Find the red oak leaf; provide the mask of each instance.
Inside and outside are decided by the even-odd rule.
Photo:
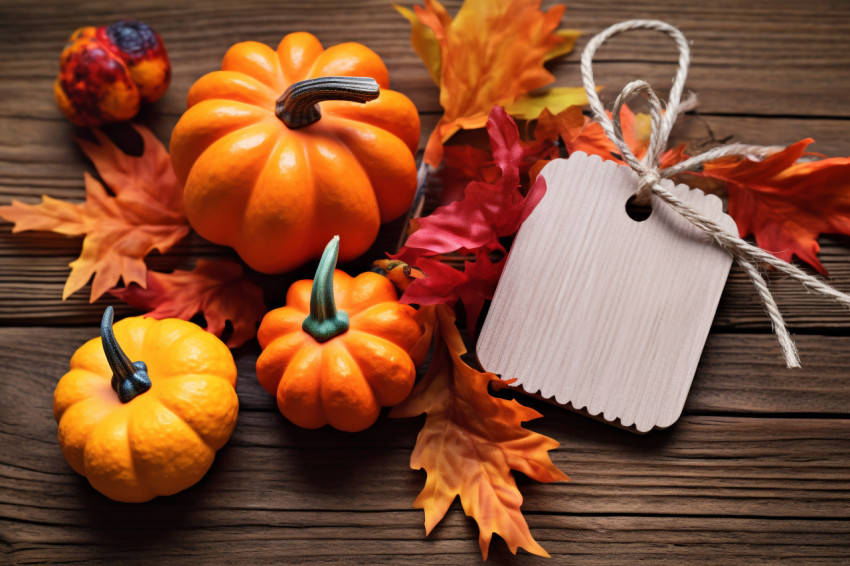
[[[146,289],[135,285],[108,291],[113,295],[134,307],[150,311],[145,314],[157,319],[170,318],[190,319],[198,313],[203,313],[207,323],[206,331],[221,337],[226,321],[230,320],[234,330],[226,345],[232,348],[240,346],[256,335],[257,326],[266,312],[262,290],[246,278],[241,264],[231,261],[211,261],[199,259],[193,271],[176,270],[170,274],[148,271]]]
[[[850,158],[830,158],[811,162],[797,163],[813,140],[804,139],[760,161],[746,159],[730,163],[728,159],[705,164],[702,174],[725,182],[729,198],[729,212],[736,222],[741,236],[754,235],[758,246],[789,262],[794,255],[811,265],[820,273],[826,275],[826,270],[816,256],[820,248],[816,238],[822,233],[835,233],[850,235]]]

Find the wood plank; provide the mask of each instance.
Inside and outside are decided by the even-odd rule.
[[[303,29],[314,32],[327,46],[340,42],[342,27],[345,40],[365,42],[386,59],[395,88],[411,95],[421,111],[438,112],[436,89],[410,46],[408,24],[385,2],[372,1],[341,5],[331,0],[310,3],[310,10],[279,9],[220,1],[205,3],[203,8],[179,6],[172,3],[137,0],[120,4],[96,2],[70,14],[50,4],[11,4],[0,28],[0,116],[24,116],[42,120],[57,117],[51,89],[58,55],[70,32],[78,26],[99,24],[130,15],[147,22],[162,34],[173,60],[174,84],[155,112],[173,115],[181,113],[189,85],[202,74],[217,67],[227,46],[248,39],[275,45],[286,32]],[[725,0],[709,7],[684,3],[671,10],[649,1],[572,2],[563,25],[586,31],[572,56],[552,66],[560,84],[578,85],[578,53],[592,34],[617,21],[638,17],[662,18],[679,27],[694,44],[694,61],[688,87],[703,94],[706,112],[850,117],[844,98],[850,79],[843,71],[850,62],[850,25],[845,4],[827,0],[815,0],[802,7],[792,0],[746,3]],[[613,82],[643,77],[658,85],[668,84],[674,53],[670,42],[658,34],[638,32],[619,38],[599,52],[599,84],[608,84],[610,93],[620,89]],[[453,14],[459,1],[445,3]],[[12,49],[25,44],[27,49]]]
[[[268,512],[263,527],[239,522],[252,519],[235,512],[228,527],[197,529],[181,524],[169,525],[169,535],[137,522],[134,537],[127,539],[124,528],[106,524],[99,530],[68,526],[9,523],[15,537],[8,554],[18,564],[40,561],[96,561],[101,564],[127,559],[129,553],[141,551],[147,561],[163,558],[182,560],[215,556],[224,563],[273,560],[278,563],[376,564],[436,564],[478,562],[476,532],[459,510],[454,508],[432,536],[424,540],[421,527],[410,525],[410,512],[321,514],[286,511]],[[724,564],[738,557],[764,558],[768,556],[805,561],[809,564],[833,563],[847,554],[847,524],[839,521],[770,521],[750,519],[559,516],[531,515],[529,519],[533,533],[558,563],[567,559],[571,564],[618,563],[644,560],[659,564],[701,563]],[[498,539],[491,546],[490,561],[523,564],[549,564],[553,561],[533,557],[522,551],[513,558]],[[325,523],[329,518],[335,521],[331,527]]]
[[[719,415],[745,413],[778,416],[850,416],[850,387],[847,380],[847,369],[850,365],[850,336],[796,336],[804,367],[793,371],[785,368],[778,346],[771,334],[710,334],[684,410],[684,415]],[[58,380],[66,372],[72,353],[86,341],[98,335],[97,323],[87,327],[69,328],[27,327],[0,328],[0,341],[4,346],[0,359],[8,396],[26,407],[34,415],[47,415],[51,412],[52,392]],[[276,412],[275,400],[260,387],[256,379],[255,364],[260,349],[255,341],[234,351],[239,374],[238,391],[241,409],[249,411]],[[34,436],[53,438],[54,424],[49,420],[42,423],[46,428],[32,431]],[[33,360],[39,360],[37,370],[33,372]]]
[[[847,419],[784,419],[688,416],[668,431],[639,436],[552,407],[533,428],[562,442],[551,454],[553,461],[571,477],[570,483],[544,485],[521,480],[525,511],[565,514],[708,516],[826,519],[850,519],[845,493],[850,487],[850,436]],[[364,511],[407,510],[421,487],[425,475],[407,468],[417,426],[383,419],[362,438],[338,433],[320,434],[295,428],[276,413],[245,411],[240,416],[233,438],[218,455],[211,471],[196,487],[175,496],[156,500],[165,515],[182,508],[213,514],[217,509],[345,511],[352,508]],[[54,439],[16,433],[4,425],[0,438],[3,480],[0,496],[6,518],[39,522],[82,523],[84,509],[133,507],[109,503],[67,466]],[[84,522],[96,527],[99,521],[90,519]],[[346,469],[343,482],[339,470]]]
[[[92,325],[99,321],[106,304],[117,302],[107,297],[89,305],[89,286],[61,302],[62,291],[69,271],[68,264],[78,256],[79,239],[27,234],[12,235],[7,224],[0,228],[0,324],[11,325],[79,324]],[[771,290],[792,332],[815,332],[825,329],[845,333],[850,326],[850,312],[822,297],[809,294],[797,284],[784,278],[769,277]],[[733,266],[714,320],[714,327],[720,329],[749,329],[769,331],[770,323],[760,304],[757,293],[743,271]],[[152,254],[146,260],[152,270],[191,269],[197,258],[233,259],[235,255],[229,250],[201,242],[197,239],[183,244],[165,256]],[[850,292],[850,238],[822,237],[821,259],[831,275],[830,284],[844,293]],[[264,289],[269,307],[281,305],[289,282],[302,278],[312,278],[312,269],[308,266],[289,274],[274,277],[253,273],[250,277]],[[400,227],[385,228],[372,250],[357,261],[340,267],[354,273],[366,269],[371,262],[395,247]],[[139,311],[124,309],[122,313],[135,313]]]
[[[0,516],[7,548],[63,552],[70,546],[92,553],[80,556],[98,557],[125,548],[145,548],[148,553],[174,553],[173,543],[207,554],[196,547],[214,538],[236,548],[257,538],[284,545],[298,556],[331,559],[347,554],[416,554],[429,552],[433,542],[421,539],[422,514],[409,508],[425,477],[406,468],[416,427],[383,420],[363,436],[338,433],[322,436],[287,425],[276,413],[243,412],[230,444],[220,452],[210,473],[196,486],[180,494],[141,505],[118,504],[102,498],[66,465],[54,441],[10,430],[5,418],[0,436]],[[850,438],[847,420],[687,417],[669,431],[640,437],[551,407],[535,428],[562,442],[552,459],[571,475],[571,483],[542,485],[520,479],[525,511],[532,528],[544,544],[554,539],[554,552],[573,553],[584,537],[595,537],[587,556],[652,553],[688,536],[698,539],[701,549],[680,549],[682,555],[708,556],[719,548],[730,554],[737,544],[744,554],[764,556],[789,550],[786,532],[810,533],[815,556],[832,556],[846,545],[850,514],[845,501],[850,482]],[[456,506],[434,536],[441,552],[475,554],[474,530]],[[637,531],[654,531],[642,547]],[[575,540],[578,525],[587,532]],[[736,538],[732,525],[744,525]],[[311,547],[308,540],[329,539]],[[52,416],[29,413],[33,420]],[[362,538],[379,548],[357,543]],[[261,544],[264,554],[275,549]]]
[[[264,513],[264,525],[257,525],[253,516],[241,510],[231,510],[228,525],[201,528],[186,524],[185,514],[166,524],[167,530],[158,528],[153,512],[147,520],[134,520],[132,537],[127,536],[127,527],[103,523],[97,528],[44,523],[0,522],[10,537],[7,554],[16,565],[34,562],[78,562],[101,564],[168,560],[181,562],[216,557],[217,563],[273,562],[291,564],[455,564],[479,562],[475,526],[456,507],[428,539],[414,518],[420,511],[323,513],[271,510]],[[834,564],[847,556],[848,523],[841,521],[779,520],[719,518],[541,515],[526,515],[537,540],[552,554],[552,560],[532,556],[522,551],[514,558],[498,538],[491,544],[490,561],[515,564],[574,564],[650,562],[654,564],[728,564],[746,557],[760,562],[768,558],[812,564]]]

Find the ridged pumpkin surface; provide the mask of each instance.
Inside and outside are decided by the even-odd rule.
[[[415,381],[415,366],[408,353],[422,335],[422,329],[415,318],[416,312],[412,307],[398,303],[396,292],[389,280],[375,273],[365,272],[354,278],[337,269],[333,275],[333,291],[338,309],[348,312],[349,330],[321,344],[301,328],[310,311],[312,280],[297,281],[288,289],[286,306],[268,312],[258,331],[258,339],[263,350],[257,361],[257,376],[264,389],[276,397],[281,413],[298,426],[313,429],[329,424],[336,429],[352,432],[362,430],[374,424],[382,407],[398,404],[409,395]]]
[[[239,402],[235,392],[236,368],[230,351],[219,339],[191,323],[176,319],[156,320],[152,318],[135,317],[122,320],[114,325],[115,338],[131,360],[146,362],[151,384],[151,389],[122,404],[111,385],[112,372],[104,354],[101,338],[92,339],[78,349],[71,359],[69,372],[60,380],[54,393],[54,415],[59,426],[58,437],[64,455],[73,469],[87,478],[93,487],[111,499],[127,502],[143,502],[160,495],[170,495],[192,486],[202,478],[212,464],[215,454],[228,440],[235,426]]]
[[[204,75],[189,91],[188,108],[173,131],[171,142],[172,163],[184,187],[187,215],[193,228],[208,240],[233,247],[252,268],[267,273],[285,272],[321,255],[326,242],[335,234],[341,235],[340,259],[345,262],[363,254],[376,239],[379,225],[405,214],[412,201],[416,184],[416,168],[413,155],[419,142],[420,121],[415,106],[403,95],[388,89],[388,71],[378,55],[359,43],[343,43],[325,50],[313,35],[302,32],[287,35],[275,50],[258,42],[234,44],[225,54],[221,70]],[[330,101],[319,103],[322,118],[304,128],[290,129],[275,114],[277,98],[295,81],[330,76],[372,76],[381,88],[379,98],[365,103]]]

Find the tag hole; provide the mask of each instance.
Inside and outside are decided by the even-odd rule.
[[[652,212],[651,204],[641,205],[635,204],[636,196],[638,195],[632,195],[626,203],[625,208],[628,215],[631,219],[637,222],[642,222],[649,218]]]

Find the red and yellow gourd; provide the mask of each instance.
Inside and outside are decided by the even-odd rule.
[[[251,268],[266,273],[283,273],[320,256],[327,241],[335,234],[341,235],[340,260],[348,261],[364,253],[375,240],[380,224],[404,215],[413,200],[416,184],[415,152],[419,139],[420,122],[415,106],[404,95],[388,89],[388,70],[377,54],[359,43],[344,43],[325,49],[312,34],[302,32],[286,35],[275,50],[258,42],[242,42],[231,47],[224,56],[221,70],[204,75],[190,88],[187,109],[173,131],[170,148],[174,169],[183,186],[188,222],[206,240],[233,247]]]
[[[72,123],[79,126],[97,126],[110,122],[129,120],[138,113],[142,102],[155,102],[165,93],[170,83],[171,71],[169,59],[163,41],[154,30],[142,22],[122,20],[108,26],[79,28],[70,37],[60,56],[60,72],[54,83],[54,94],[59,108]]]
[[[71,359],[69,372],[60,380],[54,393],[54,415],[58,424],[58,437],[63,454],[73,469],[87,478],[94,488],[111,499],[126,502],[143,502],[160,495],[174,494],[196,484],[207,472],[217,451],[227,442],[235,426],[239,402],[235,392],[236,368],[230,351],[218,338],[193,324],[179,319],[127,318],[112,326],[113,310],[107,306],[101,325],[101,338],[92,339],[77,350]]]
[[[319,263],[315,280],[302,280],[293,284],[288,291],[285,306],[269,312],[260,325],[258,339],[263,350],[257,361],[257,376],[264,389],[276,397],[281,413],[298,426],[313,429],[328,425],[343,431],[355,432],[369,427],[376,421],[381,407],[398,404],[409,395],[415,381],[415,365],[408,352],[417,344],[423,332],[413,308],[399,303],[392,283],[377,273],[367,272],[354,277],[335,269],[339,238],[335,236],[328,245]]]

